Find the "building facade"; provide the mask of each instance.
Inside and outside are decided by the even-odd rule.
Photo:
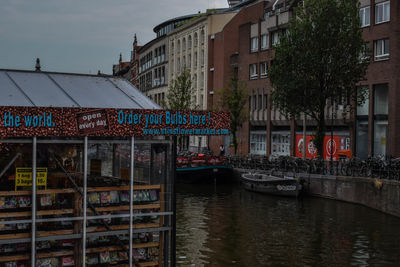
[[[208,68],[208,58],[209,36],[213,36],[214,33],[222,31],[223,26],[237,13],[231,12],[226,13],[215,11],[199,14],[195,17],[168,34],[169,44],[169,68],[168,83],[171,83],[186,67],[190,70],[194,92],[192,99],[198,109],[203,110],[208,109],[207,96],[208,89],[207,87],[208,73],[214,71]],[[202,136],[194,136],[189,138],[188,149],[196,151],[200,151],[208,147],[207,137]]]
[[[239,79],[246,82],[248,89],[249,97],[247,105],[248,118],[238,133],[238,153],[242,155],[248,154],[282,156],[295,155],[301,151],[303,135],[303,116],[292,120],[287,118],[271,105],[271,93],[273,89],[268,77],[268,71],[274,56],[273,46],[278,44],[281,35],[285,34],[285,29],[293,13],[293,8],[298,1],[248,1],[237,5],[240,9],[237,15],[224,27],[222,31],[214,35],[214,39],[210,41],[209,56],[209,68],[214,71],[209,73],[208,86],[210,90],[208,97],[214,108],[220,106],[218,96],[213,93],[227,86],[227,82],[236,70]],[[350,114],[343,105],[327,106],[325,113],[327,121],[328,135],[333,131],[334,135],[334,140],[341,149],[349,148],[351,132]],[[230,137],[211,137],[210,146],[214,153],[218,153],[218,147],[223,143],[227,148],[230,143]],[[308,140],[314,131],[315,124],[310,118],[306,118]],[[310,151],[314,150],[310,147]]]
[[[369,156],[390,155],[396,157],[400,157],[400,121],[400,77],[400,3],[399,1],[365,0],[360,0],[360,12],[361,26],[363,29],[363,37],[370,48],[371,52],[371,62],[368,69],[365,81],[360,82],[360,86],[365,87],[368,91],[368,100],[361,106],[357,107],[355,114],[353,128],[353,149],[356,155],[361,158],[365,158]]]

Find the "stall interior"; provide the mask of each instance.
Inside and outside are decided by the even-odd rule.
[[[84,259],[86,266],[129,266],[130,246],[132,249],[132,261],[143,266],[163,266],[168,259],[167,237],[170,233],[168,216],[172,214],[168,189],[170,180],[168,154],[173,146],[167,141],[161,144],[145,142],[138,142],[132,147],[129,139],[113,140],[104,140],[90,139],[86,142],[82,139],[61,141],[49,140],[38,140],[36,154],[36,192],[32,192],[32,180],[33,144],[28,141],[0,142],[0,266],[14,267],[32,266],[31,258],[35,258],[35,266],[51,267],[62,266],[82,266]],[[32,195],[36,195],[36,201],[32,201]],[[133,171],[130,170],[134,161]],[[131,150],[134,156],[131,160]]]

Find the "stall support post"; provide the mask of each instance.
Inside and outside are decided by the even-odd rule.
[[[86,227],[87,207],[87,167],[88,159],[87,161],[88,152],[87,154],[88,148],[88,138],[86,135],[84,138],[84,157],[83,188],[83,212],[82,233],[82,267],[86,267]]]
[[[132,267],[133,265],[133,214],[133,194],[134,174],[134,138],[132,135],[131,139],[130,156],[130,205],[129,209],[130,213],[129,230],[129,266]]]
[[[32,223],[31,227],[32,231],[31,236],[31,266],[34,267],[36,266],[36,208],[37,210],[36,203],[36,176],[37,154],[37,137],[35,136],[33,137],[32,152]]]
[[[171,181],[172,185],[172,209],[173,215],[171,216],[172,218],[172,228],[171,243],[172,255],[171,262],[171,266],[176,266],[176,163],[177,151],[176,146],[177,148],[177,138],[175,135],[173,138],[173,145],[172,149],[173,157],[172,164],[173,164]]]

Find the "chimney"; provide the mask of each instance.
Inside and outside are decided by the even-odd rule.
[[[35,71],[39,71],[37,72],[41,71],[40,59],[38,57],[36,60]]]

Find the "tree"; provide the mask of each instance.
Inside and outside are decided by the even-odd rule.
[[[237,132],[247,118],[245,111],[245,105],[248,98],[247,87],[245,82],[238,79],[238,74],[234,71],[234,73],[228,82],[228,87],[224,88],[220,92],[220,97],[221,105],[225,110],[229,112],[230,116],[230,129],[232,136],[232,144],[234,147],[234,152],[236,156],[238,144],[237,139]]]
[[[172,82],[167,95],[167,103],[164,102],[163,105],[165,107],[172,110],[190,110],[196,108],[196,104],[192,99],[192,95],[194,94],[194,90],[192,86],[191,74],[189,69],[185,68]]]
[[[191,110],[196,108],[196,103],[192,100],[192,96],[194,93],[194,89],[192,86],[191,74],[189,68],[184,68],[184,70],[179,74],[177,76],[172,82],[171,86],[169,88],[167,96],[167,104],[163,100],[162,106],[168,109],[175,110]],[[178,136],[177,140],[180,148],[182,148],[183,140],[184,139],[188,140],[187,137]]]
[[[286,115],[293,118],[303,113],[308,115],[316,121],[317,125],[313,140],[318,150],[318,154],[322,157],[324,134],[326,129],[325,120],[325,108],[329,100],[339,103],[344,99],[350,97],[360,105],[365,101],[365,92],[357,92],[357,83],[364,78],[369,62],[369,56],[366,56],[368,51],[362,38],[362,30],[360,26],[358,1],[338,0],[305,0],[295,10],[295,15],[290,21],[285,35],[281,37],[280,44],[275,47],[275,56],[269,71],[269,76],[274,89],[272,93],[272,100],[275,106]]]

